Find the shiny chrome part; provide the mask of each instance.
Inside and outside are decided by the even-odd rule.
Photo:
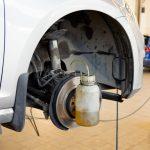
[[[11,122],[11,121],[13,117],[13,113],[14,113],[12,108],[8,108],[10,109],[6,109],[0,110],[0,124],[4,123]]]
[[[53,70],[61,69],[61,63],[59,51],[58,47],[58,43],[57,40],[51,40],[53,41],[49,41],[49,50],[51,55],[52,67]]]
[[[61,89],[58,95],[57,100],[56,107],[56,111],[58,118],[62,125],[63,125],[68,128],[78,127],[77,126],[77,125],[74,120],[74,118],[69,115],[66,108],[66,103],[67,103],[66,101],[68,97],[71,92],[71,91],[75,90],[80,83],[80,77],[75,77],[73,78],[64,84],[64,85]]]
[[[61,63],[59,51],[58,45],[58,41],[56,41],[68,31],[64,29],[60,30],[59,30],[52,32],[54,33],[48,33],[50,34],[46,35],[46,39],[49,39],[49,50],[51,55],[52,67],[53,70],[61,69]]]

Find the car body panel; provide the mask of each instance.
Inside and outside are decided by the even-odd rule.
[[[133,81],[134,79],[133,84],[133,90],[130,96],[132,96],[134,94],[141,88],[143,80],[143,66],[144,50],[144,40],[143,35],[139,32],[137,24],[130,19],[125,17],[122,17],[117,19],[125,29],[125,30],[127,33],[131,43],[133,56],[134,58],[134,72],[132,73],[134,73],[133,77],[134,75]]]
[[[27,72],[31,58],[36,47],[41,38],[44,34],[49,28],[51,26],[58,20],[64,16],[70,13],[81,10],[94,10],[98,11],[103,12],[114,18],[121,17],[122,13],[116,7],[112,1],[99,0],[95,0],[95,4],[90,0],[83,0],[79,3],[75,0],[70,0],[62,1],[58,0],[54,1],[46,0],[39,0],[38,3],[34,0],[30,1],[30,0],[13,1],[5,0],[6,6],[6,24],[7,32],[6,49],[5,58],[7,58],[4,69],[0,94],[0,105],[5,103],[5,108],[13,107],[14,105],[15,95],[17,83],[18,77],[19,79],[20,74]],[[12,59],[13,56],[16,59]]]
[[[13,115],[14,112],[12,108],[7,108],[9,109],[4,109],[0,110],[0,123],[6,123],[11,121],[13,116]]]
[[[58,20],[66,15],[76,11],[85,10],[93,10],[101,12],[106,14],[117,20],[122,26],[125,30],[131,42],[132,49],[133,53],[134,65],[134,71],[133,92],[138,90],[141,86],[142,76],[142,71],[140,70],[143,65],[139,60],[141,60],[143,56],[141,53],[142,43],[141,39],[141,35],[135,22],[133,22],[133,25],[130,25],[125,15],[127,11],[122,9],[122,7],[111,0],[94,0],[94,2],[90,0],[81,0],[83,1],[71,0],[38,0],[38,2],[35,0],[5,0],[6,6],[6,27],[7,31],[6,36],[6,48],[3,74],[1,87],[0,94],[0,109],[5,108],[10,108],[14,106],[17,82],[20,75],[27,72],[30,62],[32,56],[37,45],[41,38],[48,29]],[[137,28],[138,33],[134,33],[137,31],[133,31],[134,28]],[[140,37],[139,40],[136,36]]]
[[[3,63],[3,59],[4,45],[4,5],[3,0],[0,0],[0,17],[1,15],[0,20],[0,83],[1,81],[2,69]]]

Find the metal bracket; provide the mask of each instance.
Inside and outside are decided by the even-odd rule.
[[[113,93],[102,91],[102,98],[108,100],[116,101],[122,103],[123,102],[122,97],[121,95]]]

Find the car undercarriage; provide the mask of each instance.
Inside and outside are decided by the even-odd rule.
[[[40,41],[32,57],[28,71],[29,75],[27,101],[27,106],[43,110],[46,119],[50,117],[55,126],[63,130],[66,130],[76,126],[75,120],[75,94],[77,86],[80,84],[80,75],[82,74],[87,75],[87,71],[85,66],[88,66],[90,74],[96,76],[96,82],[102,91],[102,98],[116,100],[122,102],[122,98],[127,98],[130,94],[132,89],[133,75],[133,60],[130,42],[126,33],[119,23],[105,14],[94,11],[78,11],[64,17],[59,20],[49,28]],[[122,93],[120,95],[113,93],[105,92],[109,89],[119,89]]]

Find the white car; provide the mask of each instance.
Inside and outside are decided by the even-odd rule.
[[[75,100],[74,96],[75,90],[79,83],[79,73],[87,74],[83,63],[89,67],[90,73],[95,75],[98,84],[102,90],[115,88],[120,89],[121,95],[113,93],[102,92],[102,97],[108,99],[121,101],[122,98],[127,99],[135,94],[141,87],[142,83],[144,48],[144,41],[135,18],[128,6],[123,0],[54,0],[0,0],[0,76],[0,124],[15,131],[20,131],[23,129],[25,117],[25,110],[26,106],[37,108],[44,111],[45,118],[50,117],[52,121],[59,129],[66,130],[75,126],[74,114],[75,108],[74,104]]]

